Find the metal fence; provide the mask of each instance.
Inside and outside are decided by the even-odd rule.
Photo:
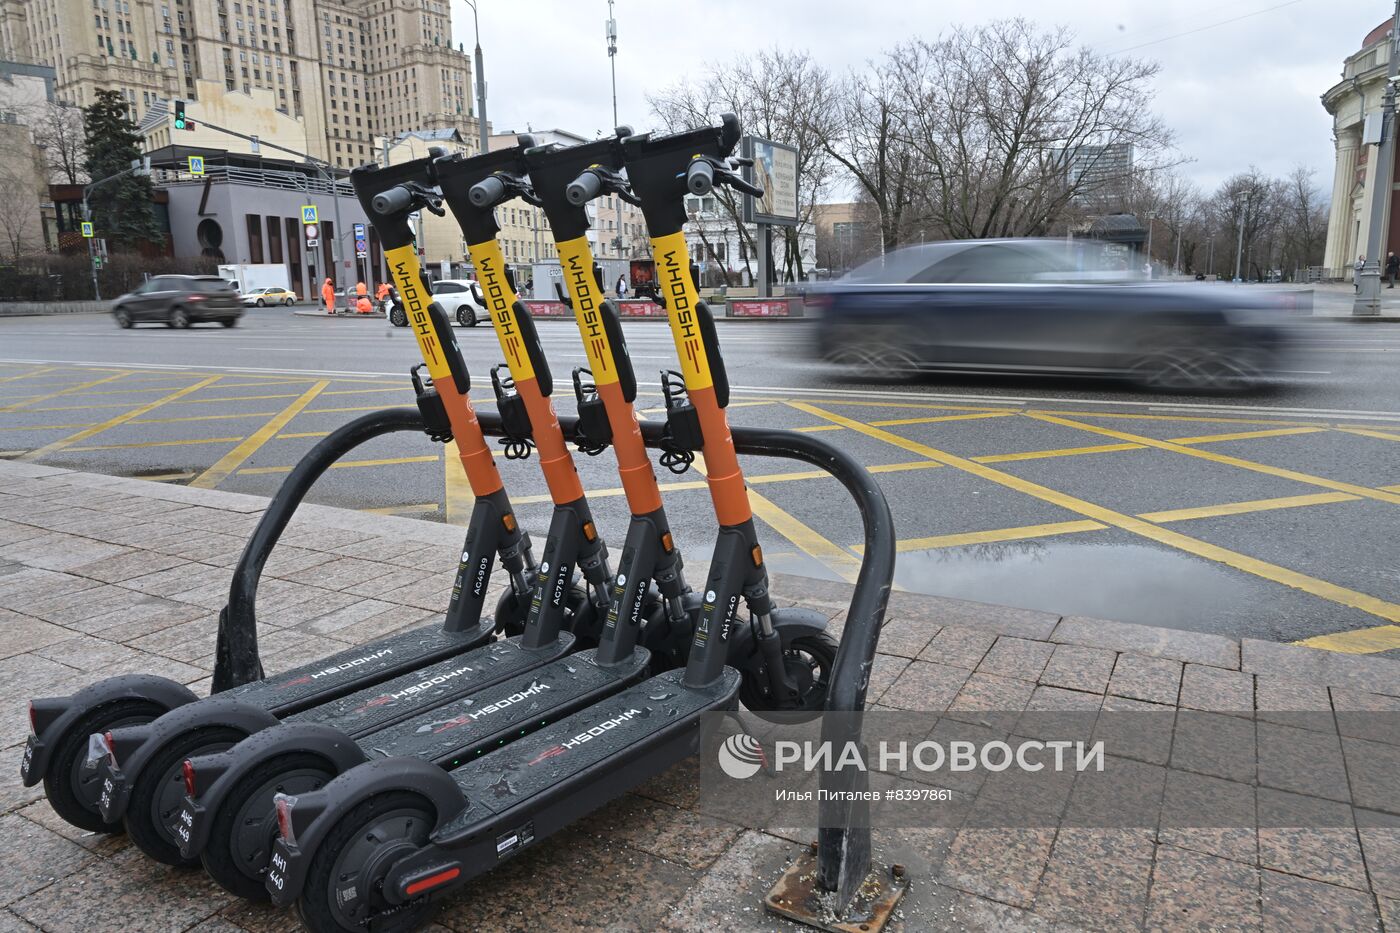
[[[265,169],[254,169],[207,165],[203,176],[193,176],[181,171],[166,169],[153,169],[153,182],[160,187],[188,184],[203,184],[207,181],[222,183],[246,185],[330,196],[354,197],[354,191],[348,181],[332,182],[328,177],[283,170]]]

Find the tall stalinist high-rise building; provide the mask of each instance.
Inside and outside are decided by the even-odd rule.
[[[81,106],[91,103],[98,89],[116,89],[126,96],[136,120],[163,115],[169,98],[190,101],[191,119],[199,120],[201,94],[251,95],[255,89],[270,92],[276,109],[304,124],[306,151],[337,166],[350,167],[375,157],[373,138],[424,129],[458,129],[465,140],[477,140],[469,56],[452,46],[449,0],[0,0],[0,59],[48,65],[56,69],[58,97]]]

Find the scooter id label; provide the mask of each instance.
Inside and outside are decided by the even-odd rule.
[[[27,740],[21,763],[20,773],[22,783],[27,787],[30,782],[30,771],[36,753],[41,743],[36,735],[31,734]]]

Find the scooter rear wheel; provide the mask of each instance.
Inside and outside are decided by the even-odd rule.
[[[138,849],[151,858],[163,864],[179,867],[196,864],[198,860],[185,858],[171,835],[168,825],[182,806],[185,794],[183,764],[186,758],[225,751],[247,736],[244,731],[227,726],[208,726],[180,735],[152,757],[132,786],[125,817],[126,831]]]
[[[204,868],[214,880],[229,892],[251,900],[265,901],[270,898],[264,881],[273,843],[278,832],[274,797],[278,792],[294,796],[320,789],[335,776],[334,770],[322,756],[307,752],[294,752],[271,758],[244,776],[226,796],[211,825],[207,844],[199,856]]]
[[[508,637],[523,635],[532,599],[529,595],[521,596],[508,588],[502,594],[497,603],[495,617],[496,630]],[[589,619],[596,614],[585,589],[575,584],[570,588],[561,628],[579,635],[579,625],[590,624]],[[590,647],[576,642],[576,648]]]
[[[168,712],[165,707],[147,700],[127,699],[99,706],[81,717],[66,731],[54,750],[43,777],[45,793],[55,812],[69,824],[89,832],[102,833],[116,833],[121,831],[121,826],[105,823],[97,809],[97,801],[102,785],[97,769],[86,767],[89,739],[93,733],[104,733],[116,728],[145,724]]]
[[[406,933],[424,926],[433,906],[427,902],[392,907],[382,898],[381,887],[388,870],[397,859],[396,849],[406,855],[426,845],[433,826],[433,808],[421,795],[408,791],[394,791],[374,796],[350,810],[328,833],[310,863],[303,892],[297,903],[297,911],[304,925],[313,933],[361,933],[368,928],[378,933]]]

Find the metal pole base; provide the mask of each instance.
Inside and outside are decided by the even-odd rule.
[[[793,861],[767,895],[764,902],[767,910],[809,926],[835,933],[880,933],[892,917],[898,903],[910,886],[903,865],[873,868],[850,903],[842,911],[835,903],[836,893],[822,891],[817,886],[817,858],[814,846]]]

